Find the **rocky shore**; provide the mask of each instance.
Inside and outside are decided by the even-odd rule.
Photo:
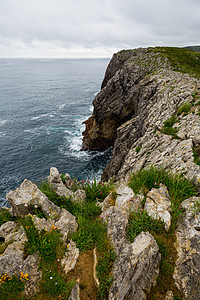
[[[55,167],[51,168],[47,183],[41,189],[29,180],[25,180],[19,188],[8,193],[7,198],[11,209],[1,208],[0,213],[0,289],[3,295],[3,288],[17,276],[24,288],[14,297],[19,300],[22,295],[27,299],[65,299],[76,300],[99,299],[126,300],[181,299],[196,300],[200,299],[200,164],[200,80],[198,74],[193,73],[189,74],[183,70],[184,65],[175,64],[167,54],[168,48],[149,48],[121,51],[114,55],[107,68],[101,91],[93,101],[94,110],[92,116],[85,122],[86,128],[83,134],[83,150],[103,151],[113,145],[112,157],[102,176],[103,182],[78,182],[71,179],[69,174],[61,175]],[[200,55],[196,55],[193,51],[186,50],[179,55],[191,55],[191,66],[193,58],[200,66]],[[177,54],[180,49],[172,49]],[[51,252],[56,242],[55,252]]]

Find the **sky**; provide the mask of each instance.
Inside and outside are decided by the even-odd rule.
[[[0,0],[0,57],[48,57],[56,57],[60,58],[65,57],[111,57],[113,53],[125,49],[131,49],[140,47],[157,46],[179,46],[200,45],[200,0],[85,0]]]

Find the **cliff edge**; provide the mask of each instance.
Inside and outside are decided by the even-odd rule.
[[[106,180],[113,176],[118,180],[122,178],[128,173],[149,165],[161,165],[175,172],[184,172],[188,178],[194,178],[198,181],[200,177],[200,167],[194,163],[194,149],[200,149],[200,119],[199,114],[200,82],[200,53],[186,49],[162,47],[151,48],[130,50],[123,50],[113,56],[107,68],[101,91],[95,98],[93,102],[94,110],[92,116],[85,121],[86,129],[83,133],[83,150],[104,150],[112,145],[114,146],[111,160],[103,172],[102,179]],[[175,120],[167,125],[167,120]]]

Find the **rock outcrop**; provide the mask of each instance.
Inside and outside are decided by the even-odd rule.
[[[198,181],[200,178],[200,167],[193,162],[193,145],[199,145],[200,128],[199,107],[198,101],[194,106],[194,95],[200,95],[200,80],[189,75],[174,71],[167,58],[164,59],[158,52],[155,53],[151,47],[147,49],[139,49],[126,51],[122,51],[114,55],[107,69],[100,93],[95,98],[93,102],[94,109],[92,117],[86,123],[86,129],[83,135],[83,150],[103,150],[113,144],[114,147],[111,160],[103,172],[102,179],[107,180],[113,176],[118,180],[123,178],[130,171],[136,171],[142,167],[153,165],[161,165],[175,172],[184,172],[188,178],[194,178]],[[177,109],[185,102],[190,103],[194,107],[185,115],[176,116],[178,123],[175,123],[173,127],[178,129],[177,135],[180,139],[175,140],[172,136],[162,133],[162,129],[165,121],[177,113]]]
[[[200,280],[199,276],[200,264],[200,212],[199,207],[200,201],[200,197],[194,197],[184,201],[182,204],[182,208],[184,209],[184,215],[179,221],[178,227],[176,231],[176,236],[177,240],[175,246],[177,251],[178,257],[175,268],[174,277],[176,283],[178,287],[181,291],[184,296],[184,299],[192,300],[196,300],[200,299]]]

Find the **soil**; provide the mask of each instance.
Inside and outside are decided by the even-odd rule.
[[[93,273],[94,261],[93,254],[93,250],[89,250],[86,252],[82,252],[80,253],[78,261],[77,261],[75,269],[69,272],[67,276],[67,280],[72,280],[70,279],[78,280],[79,278],[80,290],[80,300],[95,300],[96,298],[97,286],[96,288]]]

